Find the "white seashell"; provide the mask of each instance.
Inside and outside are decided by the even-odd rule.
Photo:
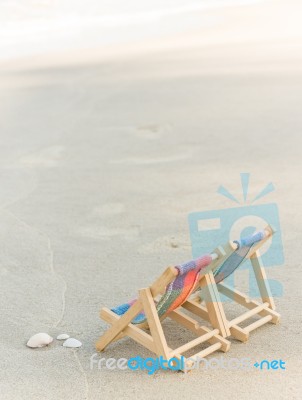
[[[68,338],[63,344],[64,347],[75,348],[81,347],[82,345],[82,344],[79,340],[72,338]]]
[[[28,347],[35,348],[40,348],[46,346],[52,342],[53,340],[53,338],[47,334],[45,333],[39,333],[34,335],[28,340],[27,345]]]
[[[67,334],[61,334],[57,336],[57,340],[65,340],[69,338],[70,336]]]

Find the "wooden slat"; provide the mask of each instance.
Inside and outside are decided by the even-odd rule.
[[[239,325],[238,324],[248,319],[257,314],[261,311],[266,307],[268,306],[268,303],[263,303],[265,304],[260,304],[260,305],[244,313],[230,321],[229,322],[229,326]]]
[[[182,307],[196,315],[202,318],[207,321],[209,321],[209,317],[208,312],[205,307],[198,303],[193,300],[187,300],[182,306]]]
[[[200,357],[198,358],[203,358],[217,350],[221,348],[221,344],[219,342],[208,347],[200,352],[196,354],[189,358],[195,358]]]
[[[181,307],[179,307],[179,308],[169,313],[169,318],[170,318],[190,330],[197,333],[200,328],[198,322],[199,321],[197,321],[191,317],[185,314],[181,311]]]
[[[173,267],[168,267],[160,277],[152,284],[150,288],[153,298],[154,298],[159,294],[164,292],[167,285],[175,279],[178,274],[177,268]]]
[[[238,340],[242,342],[246,342],[249,338],[249,332],[246,331],[245,328],[242,328],[237,325],[230,327],[230,331],[232,336],[236,338]]]
[[[270,321],[271,321],[272,317],[273,316],[268,315],[268,316],[262,318],[249,325],[244,328],[247,332],[250,332],[259,327],[265,324]]]
[[[174,353],[181,354],[195,347],[200,344],[205,342],[212,338],[214,335],[219,333],[219,331],[220,330],[216,329],[212,331],[197,338],[192,340],[185,344],[172,351],[172,353],[170,353],[170,357],[174,357]]]

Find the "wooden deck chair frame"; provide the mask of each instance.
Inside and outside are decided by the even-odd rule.
[[[224,315],[222,305],[218,300],[219,296],[216,286],[212,285],[214,278],[212,272],[202,276],[199,280],[197,286],[208,288],[209,301],[206,302],[204,308],[207,313],[207,319],[211,321],[212,329],[200,325],[199,321],[187,315],[182,311],[182,307],[186,302],[181,306],[165,315],[159,318],[156,308],[155,300],[157,296],[163,293],[170,282],[174,280],[178,273],[176,267],[168,267],[164,272],[150,287],[144,288],[139,290],[139,295],[137,300],[124,315],[119,316],[107,308],[103,308],[100,313],[100,317],[112,326],[99,338],[96,344],[96,349],[101,352],[111,343],[120,339],[125,336],[128,336],[149,350],[155,353],[159,357],[161,356],[168,360],[174,358],[183,360],[184,370],[191,367],[197,358],[203,358],[212,353],[218,350],[226,352],[230,349],[230,342],[225,338],[229,333],[229,329],[226,330],[227,323],[224,319]],[[192,332],[198,337],[173,350],[168,345],[162,327],[162,321],[168,317],[172,319]],[[183,356],[184,353],[200,344],[208,342],[209,346],[188,359]],[[132,324],[131,322],[142,310],[145,312],[147,323],[139,324]],[[211,263],[211,268],[217,268],[218,263],[222,262],[222,252],[221,255]]]
[[[262,302],[255,301],[245,294],[231,287],[224,283],[217,283],[218,292],[233,300],[248,309],[246,312],[231,320],[228,320],[224,311],[221,311],[222,318],[227,324],[231,336],[235,337],[238,341],[246,342],[249,338],[250,332],[267,323],[277,324],[280,320],[280,314],[276,312],[276,306],[268,283],[266,273],[261,258],[259,250],[262,245],[274,234],[274,230],[270,225],[265,228],[267,232],[267,237],[252,247],[246,257],[250,259],[262,301]],[[201,304],[202,296],[196,295],[184,304],[185,308],[206,320],[210,322],[211,318],[208,312],[207,308]],[[238,325],[256,315],[260,317],[258,320],[243,328]],[[228,257],[232,252],[236,251],[233,245],[229,245],[224,251]]]

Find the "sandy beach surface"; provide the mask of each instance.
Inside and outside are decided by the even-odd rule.
[[[135,46],[110,53],[89,50],[85,53],[27,59],[2,64],[0,76],[0,205],[0,305],[1,309],[0,346],[0,400],[82,399],[241,399],[301,399],[301,278],[300,245],[302,230],[301,198],[302,98],[302,36],[297,23],[301,7],[296,1],[277,1],[270,3],[225,10],[223,20],[219,25],[165,38],[161,42],[147,43],[143,51]],[[232,203],[217,194],[217,187],[222,184],[238,196],[241,192],[240,172],[251,172],[251,196],[255,195],[271,180],[277,189],[260,203],[278,203],[285,256],[284,266],[267,269],[268,276],[283,283],[284,294],[275,300],[283,321],[277,326],[268,324],[253,333],[248,343],[233,342],[227,357],[251,357],[254,361],[280,359],[286,362],[286,370],[271,371],[222,369],[194,371],[189,374],[159,371],[149,377],[145,371],[90,369],[90,358],[95,352],[95,342],[108,326],[98,318],[100,307],[117,305],[133,297],[139,288],[149,285],[166,267],[191,259],[191,250],[187,217],[190,212],[232,207]],[[26,347],[27,339],[36,332],[46,332],[55,337],[61,333],[67,333],[83,342],[81,349],[66,349],[57,340],[48,348],[33,350]],[[152,356],[145,349],[128,338],[106,349],[104,357]],[[168,322],[165,329],[172,334],[171,345],[177,345],[192,336],[180,329],[180,341],[173,324]],[[237,272],[244,281],[247,271]],[[211,13],[219,18],[222,11],[216,10]]]

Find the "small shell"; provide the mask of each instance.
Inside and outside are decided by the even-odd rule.
[[[64,347],[75,348],[81,347],[82,345],[82,344],[79,340],[72,338],[68,338],[63,344]]]
[[[57,336],[57,340],[65,340],[69,338],[70,336],[67,334],[61,334]]]
[[[34,335],[28,340],[27,345],[28,347],[35,348],[40,348],[46,346],[52,342],[53,340],[53,338],[46,333],[39,333]]]

